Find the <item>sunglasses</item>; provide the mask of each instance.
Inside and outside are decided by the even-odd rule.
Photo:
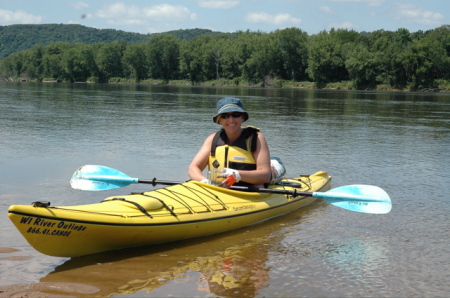
[[[224,119],[228,119],[231,115],[234,118],[238,118],[242,116],[244,114],[240,112],[234,112],[232,113],[225,113],[221,114],[221,118]]]

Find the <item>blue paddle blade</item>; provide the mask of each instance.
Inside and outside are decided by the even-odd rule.
[[[392,204],[389,195],[382,189],[376,186],[366,185],[349,185],[345,186],[339,187],[323,193],[314,192],[312,196],[322,199],[327,202],[341,208],[353,211],[365,213],[384,214],[389,213],[392,208]]]
[[[126,186],[133,183],[138,183],[138,178],[132,178],[122,172],[115,169],[103,166],[95,165],[86,165],[79,168],[73,175],[70,181],[70,184],[72,188],[76,189],[94,191],[110,190]]]

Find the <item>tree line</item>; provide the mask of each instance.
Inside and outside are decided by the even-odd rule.
[[[399,29],[395,31],[378,30],[370,33],[344,29],[333,29],[310,36],[299,28],[289,28],[268,33],[261,32],[241,31],[235,33],[209,34],[201,35],[189,40],[179,38],[170,34],[155,34],[145,43],[129,43],[121,41],[95,44],[56,42],[46,46],[38,45],[30,49],[12,54],[0,61],[0,73],[3,78],[16,78],[25,77],[30,80],[55,80],[71,82],[108,82],[115,78],[123,78],[137,82],[153,79],[159,79],[168,82],[172,80],[187,80],[194,84],[212,80],[227,80],[237,85],[241,82],[264,85],[269,81],[313,81],[319,86],[332,82],[351,81],[355,89],[367,89],[383,84],[399,89],[408,88],[415,90],[426,88],[436,88],[439,80],[450,81],[450,26],[446,25],[429,31],[410,32],[406,29]]]

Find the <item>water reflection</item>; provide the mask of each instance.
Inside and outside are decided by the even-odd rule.
[[[273,248],[273,243],[277,243],[282,240],[285,234],[285,229],[294,226],[296,230],[300,229],[303,222],[310,222],[324,211],[327,205],[318,203],[305,207],[288,215],[254,226],[214,236],[159,245],[109,252],[71,259],[59,266],[51,273],[44,277],[39,281],[51,284],[69,282],[97,288],[96,296],[152,297],[171,296],[181,294],[185,297],[201,296],[242,297],[255,297],[261,289],[270,286],[269,272],[274,269],[266,265],[270,252]],[[81,297],[83,293],[76,293]],[[62,292],[58,294],[71,294]]]
[[[388,254],[389,255],[388,248],[378,242],[372,241],[365,239],[346,239],[346,242],[336,241],[332,241],[322,248],[315,252],[323,259],[324,266],[343,275],[355,277],[363,275],[367,278],[368,276],[373,274],[389,264]]]
[[[362,236],[353,229],[351,233],[358,234],[358,238],[340,235],[332,235],[330,231],[331,227],[337,225],[333,221],[321,218],[312,229],[293,230],[284,237],[277,247],[271,250],[267,266],[274,266],[270,273],[270,287],[262,289],[258,294],[263,297],[352,297],[360,297],[371,296],[368,289],[374,290],[378,297],[394,296],[388,276],[392,273],[392,248],[375,237],[371,238]],[[399,285],[397,280],[394,285]]]
[[[115,296],[130,293],[147,293],[149,297],[156,297],[174,295],[178,292],[186,297],[199,296],[202,292],[227,297],[254,297],[261,288],[265,287],[264,283],[269,280],[265,263],[267,259],[267,246],[262,239],[252,239],[251,243],[229,247],[222,249],[210,256],[199,254],[198,248],[194,246],[196,257],[184,254],[182,258],[178,255],[173,256],[172,251],[166,251],[157,257],[164,259],[163,264],[173,263],[171,267],[161,270],[161,266],[146,266],[147,272],[154,276],[147,279],[134,279],[119,287],[111,294]],[[185,287],[186,282],[190,284],[189,288]],[[202,243],[204,247],[210,243]],[[262,244],[261,248],[257,247]]]

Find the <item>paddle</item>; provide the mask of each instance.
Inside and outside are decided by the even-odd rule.
[[[70,181],[71,187],[75,189],[94,191],[110,190],[127,186],[131,184],[140,183],[151,184],[155,187],[157,184],[164,185],[175,185],[183,182],[159,181],[161,180],[156,181],[156,177],[152,180],[145,180],[136,178],[132,178],[120,171],[109,167],[96,165],[86,165],[79,168],[73,175]]]
[[[326,192],[305,192],[294,190],[288,190],[235,186],[230,187],[234,190],[284,194],[295,196],[312,196],[323,200],[338,207],[349,210],[364,213],[385,214],[391,211],[392,205],[388,194],[382,189],[376,186],[368,185],[349,185],[332,189]],[[103,166],[93,165],[86,165],[79,168],[73,175],[70,182],[72,188],[76,189],[94,191],[109,190],[131,185],[129,184],[142,183],[156,185],[174,185],[182,183],[180,182],[162,181],[154,179],[150,180],[139,179],[130,177],[122,172],[115,169]]]

